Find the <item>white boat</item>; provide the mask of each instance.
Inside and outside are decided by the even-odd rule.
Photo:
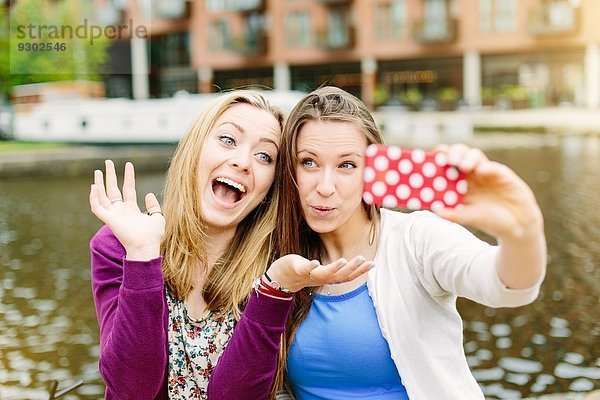
[[[81,83],[79,89],[87,84],[87,90],[64,90],[67,85],[62,82],[61,91],[49,90],[54,84],[42,84],[24,85],[15,89],[15,100],[11,136],[14,140],[43,142],[47,141],[60,142],[93,143],[174,143],[179,141],[209,101],[220,94],[192,94],[182,92],[171,98],[141,100],[96,98],[89,95],[90,82]],[[263,91],[271,102],[287,112],[306,94],[301,92],[287,91]]]

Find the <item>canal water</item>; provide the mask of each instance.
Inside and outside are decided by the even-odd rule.
[[[587,391],[600,388],[600,211],[600,138],[570,137],[551,147],[519,148],[488,151],[490,157],[509,165],[533,187],[544,214],[549,248],[549,268],[539,299],[531,305],[515,309],[492,309],[461,299],[458,306],[464,318],[464,343],[470,366],[488,398],[516,398],[567,391]],[[51,381],[59,380],[59,390],[81,379],[86,383],[64,399],[97,399],[103,397],[104,387],[97,371],[98,331],[90,285],[88,242],[101,224],[89,211],[88,196],[91,173],[89,177],[44,179],[0,180],[0,399],[47,399]],[[138,193],[160,192],[163,182],[162,174],[138,174]]]

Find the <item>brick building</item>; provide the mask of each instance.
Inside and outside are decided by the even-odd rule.
[[[168,97],[177,91],[206,92],[249,85],[261,85],[283,89],[311,90],[325,83],[337,85],[359,96],[370,106],[400,103],[415,109],[451,109],[460,104],[477,106],[491,104],[509,107],[533,107],[571,105],[593,108],[600,108],[600,26],[595,19],[600,13],[600,2],[596,0],[181,0],[106,0],[102,15],[113,15],[111,23],[130,19],[148,27],[151,35],[147,40],[115,43],[113,62],[132,62],[134,97]],[[108,93],[119,87],[124,76],[116,76],[108,80]]]

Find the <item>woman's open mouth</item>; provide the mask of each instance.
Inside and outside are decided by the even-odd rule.
[[[225,177],[216,177],[212,182],[212,190],[216,198],[222,202],[228,205],[234,205],[240,201],[245,197],[247,191],[246,187],[242,184]]]

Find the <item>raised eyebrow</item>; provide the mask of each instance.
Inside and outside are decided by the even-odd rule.
[[[316,157],[317,157],[319,156],[315,153],[311,151],[306,149],[301,149],[303,150],[300,150],[296,153],[299,154],[305,152],[310,154]]]
[[[348,152],[350,153],[346,153],[340,154],[339,153],[338,158],[344,158],[350,156],[356,156],[360,158],[363,158],[364,156],[362,154],[354,152]],[[303,152],[306,152],[316,157],[318,157],[319,156],[315,153],[311,151],[306,149],[301,149],[303,150],[298,151],[298,155],[299,154]]]
[[[230,124],[234,126],[237,130],[243,134],[245,133],[245,129],[238,124],[230,121],[226,121],[224,122],[223,122],[216,127],[219,127],[228,124]]]
[[[363,154],[360,154],[355,152],[352,152],[348,153],[344,153],[339,155],[338,157],[340,158],[344,158],[350,156],[356,156],[360,158],[362,158],[364,157]]]
[[[246,132],[244,128],[238,124],[230,121],[226,121],[216,126],[219,127],[223,125],[230,124],[232,125],[239,131],[243,134],[247,133]],[[279,147],[277,143],[271,139],[262,137],[259,142],[265,142],[272,143],[279,151]]]
[[[277,151],[279,151],[279,147],[277,143],[271,139],[264,137],[259,140],[261,142],[272,143],[277,149]]]

